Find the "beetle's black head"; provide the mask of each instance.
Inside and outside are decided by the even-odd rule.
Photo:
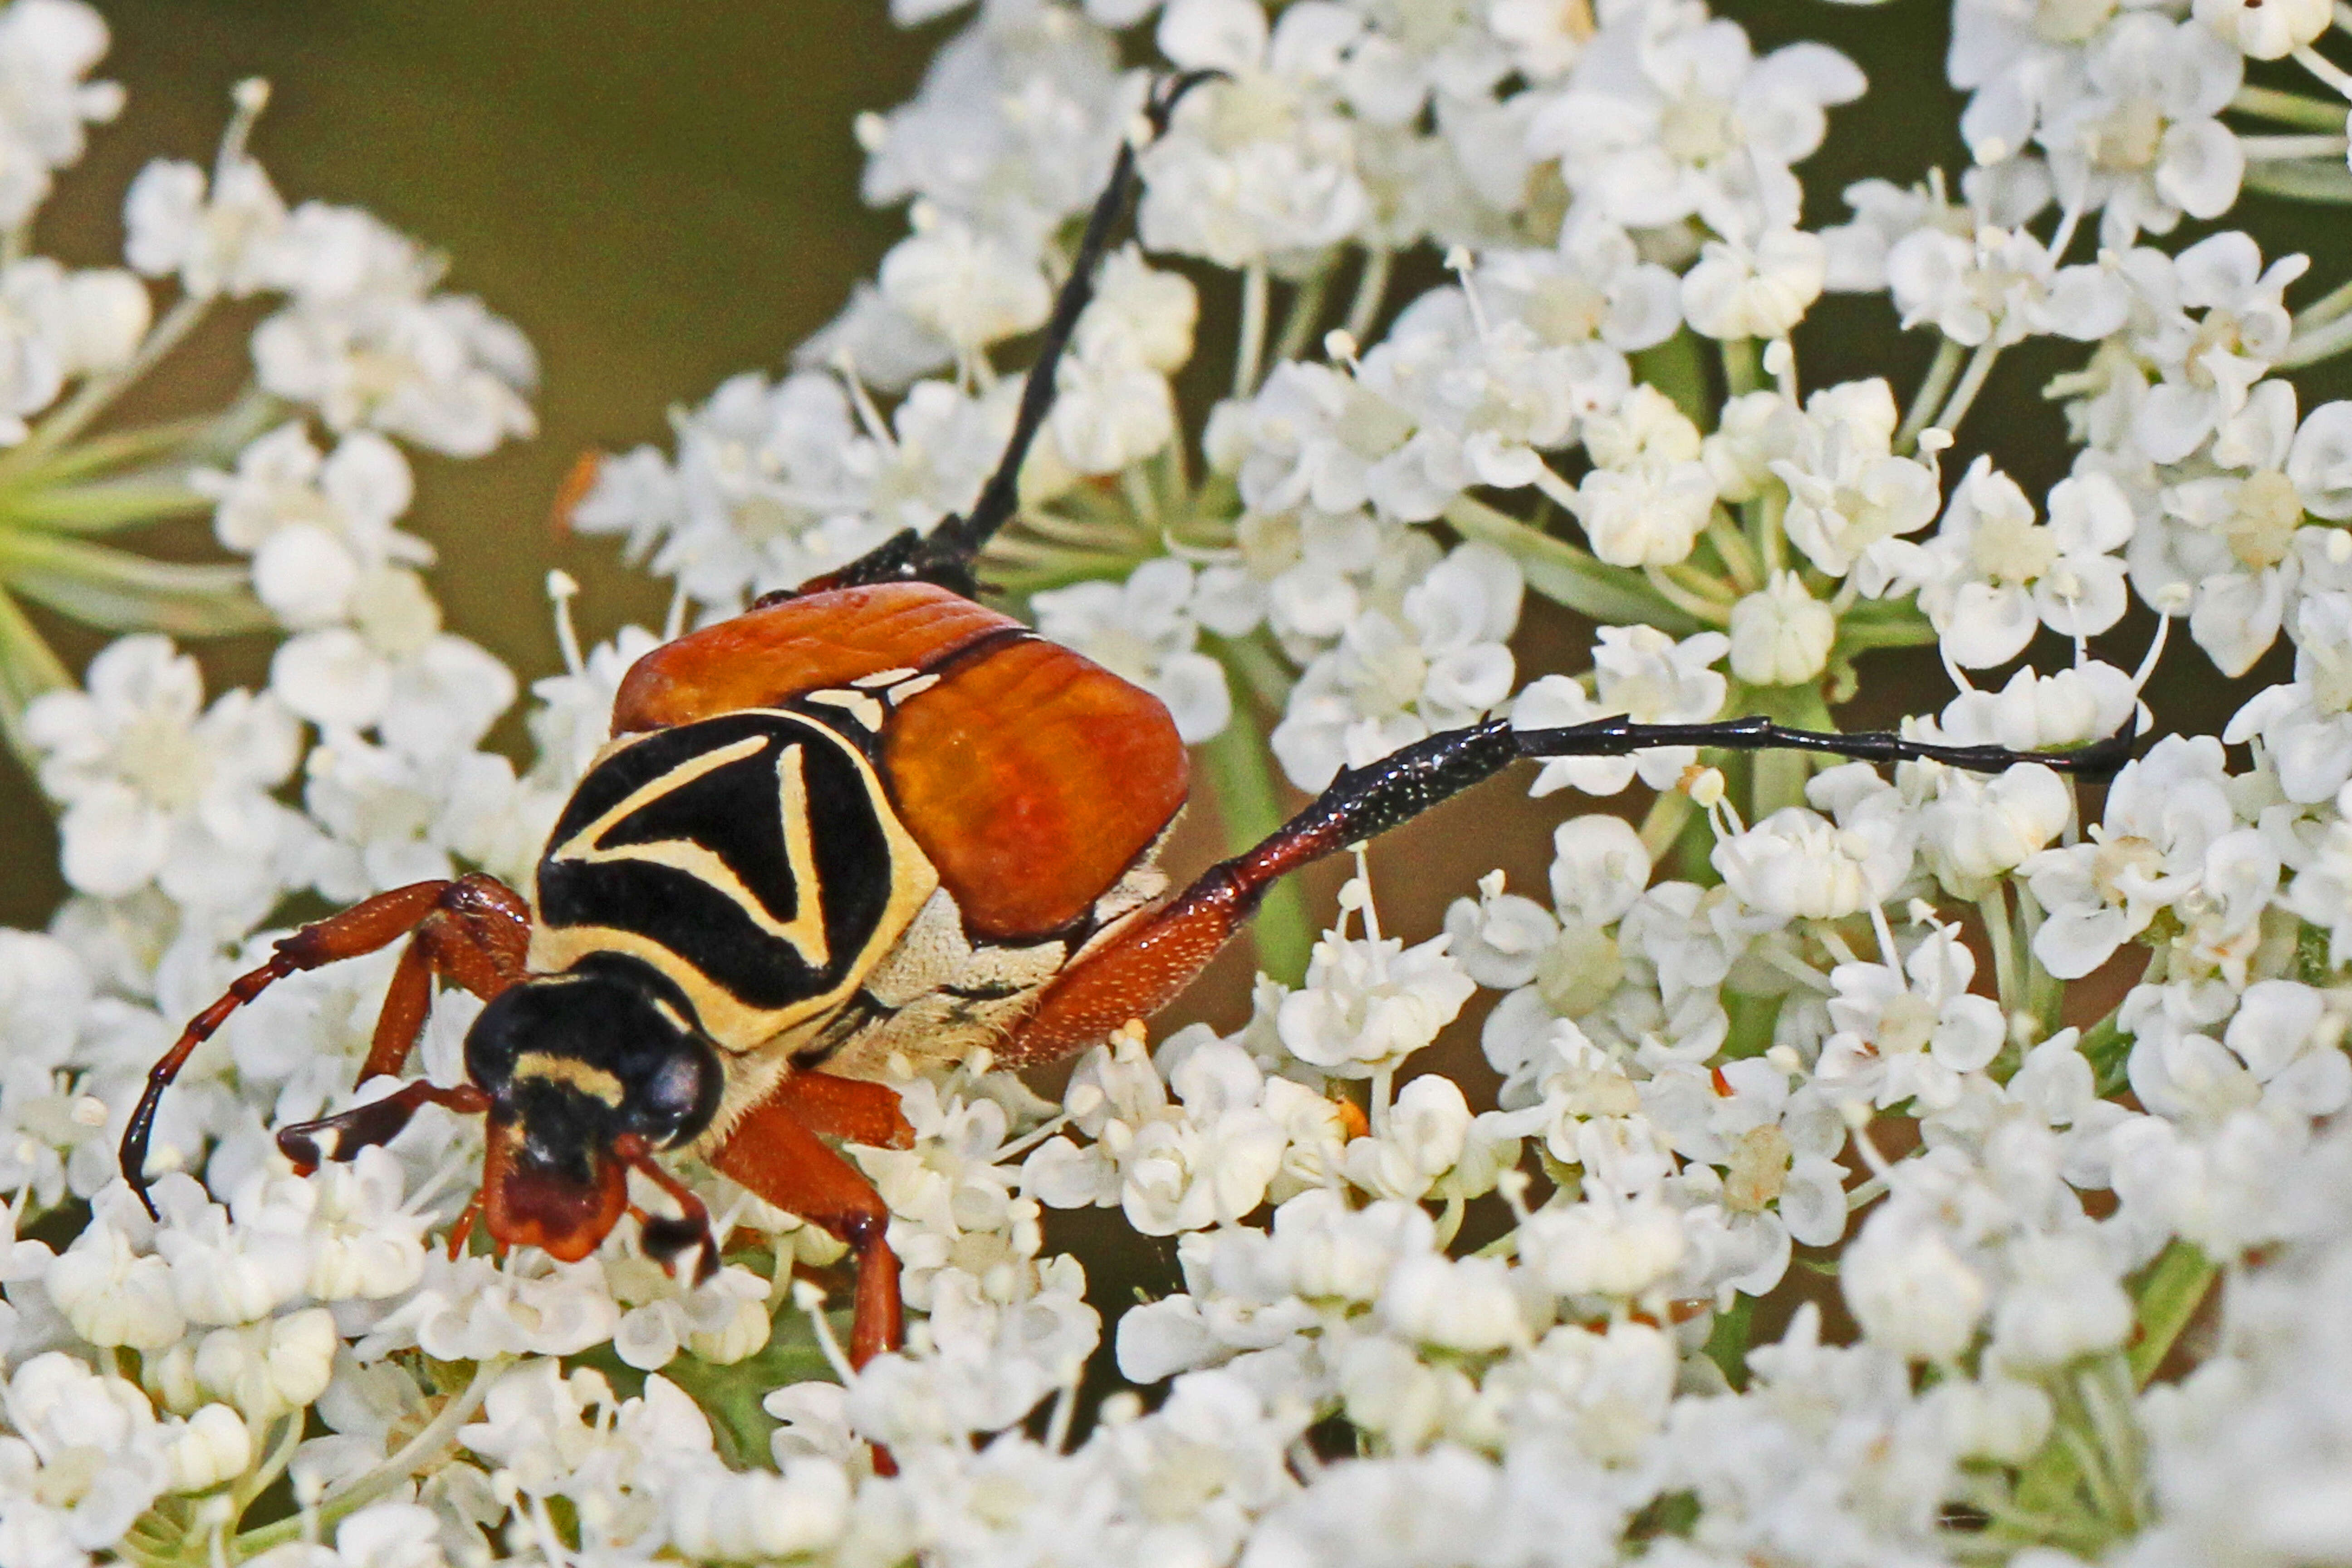
[[[664,980],[632,961],[622,961],[523,981],[493,998],[473,1026],[465,1045],[468,1076],[490,1096],[484,1214],[492,1236],[504,1244],[538,1246],[565,1262],[585,1258],[602,1241],[627,1206],[626,1172],[650,1151],[687,1142],[708,1126],[719,1106],[724,1079],[718,1051]],[[672,1253],[684,1243],[668,1237]]]

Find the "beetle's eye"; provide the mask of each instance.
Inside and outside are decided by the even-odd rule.
[[[638,1081],[631,1099],[641,1129],[660,1142],[671,1143],[698,1132],[716,1110],[721,1089],[721,1068],[708,1047],[688,1037],[680,1040],[652,1072]]]

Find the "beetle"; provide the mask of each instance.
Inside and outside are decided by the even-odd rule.
[[[1147,692],[980,602],[973,561],[1016,510],[1018,473],[1053,402],[1055,371],[1137,178],[1133,142],[1121,147],[1050,316],[1004,453],[968,514],[899,534],[838,572],[650,651],[617,691],[611,735],[551,829],[530,898],[480,873],[397,888],[293,933],[195,1018],[154,1068],[120,1146],[122,1173],[144,1201],[147,1149],[160,1098],[194,1048],[276,979],[404,941],[360,1078],[399,1073],[425,1019],[436,977],[486,1000],[464,1044],[467,1082],[449,1089],[419,1080],[341,1114],[281,1130],[278,1147],[302,1171],[392,1138],[427,1102],[488,1118],[484,1176],[452,1247],[479,1215],[495,1242],[580,1260],[633,1212],[647,1251],[672,1269],[691,1250],[698,1278],[718,1266],[705,1206],[656,1156],[685,1152],[848,1243],[857,1275],[849,1359],[857,1366],[901,1342],[902,1311],[886,1205],[830,1140],[904,1146],[912,1137],[890,1083],[990,1051],[996,1065],[1020,1068],[1076,1053],[1183,992],[1282,875],[1399,824],[1522,758],[1618,755],[1658,745],[1800,749],[1873,761],[1927,760],[1988,773],[2030,759],[2087,776],[2112,773],[2129,754],[2134,731],[2058,754],[1789,730],[1765,718],[1651,726],[1612,717],[1573,727],[1517,731],[1502,717],[1433,736],[1347,772],[1273,837],[1171,892],[1155,858],[1187,795],[1187,755],[1166,709]],[[1146,108],[1155,135],[1200,73],[1161,80]],[[631,1172],[667,1194],[675,1215],[652,1215],[630,1201]]]

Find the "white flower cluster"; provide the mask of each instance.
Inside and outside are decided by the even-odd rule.
[[[1696,745],[1546,761],[1532,789],[1581,808],[1643,788],[1646,816],[1566,815],[1541,898],[1490,874],[1422,942],[1386,933],[1361,872],[1297,973],[1262,979],[1242,1029],[1120,1030],[1048,1101],[982,1060],[898,1087],[912,1145],[850,1152],[887,1204],[911,1321],[906,1349],[850,1373],[823,1305],[840,1243],[696,1167],[729,1263],[690,1288],[644,1258],[631,1220],[583,1262],[467,1249],[460,1217],[482,1158],[474,1124],[429,1107],[387,1146],[298,1178],[268,1129],[353,1103],[390,952],[283,981],[192,1058],[154,1131],[156,1220],[115,1180],[114,1146],[149,1064],[309,895],[333,900],[476,868],[520,885],[649,633],[630,627],[535,683],[530,766],[483,749],[519,679],[440,620],[401,442],[467,457],[529,431],[530,350],[415,244],[354,209],[285,203],[245,148],[250,87],[212,170],[159,162],[131,188],[125,271],[0,267],[0,437],[39,461],[218,300],[257,298],[255,420],[192,484],[281,639],[266,689],[206,699],[197,664],[159,637],[123,637],[23,716],[74,892],[47,932],[1,931],[0,1563],[75,1568],[100,1558],[350,1568],[689,1562],[1599,1564],[2331,1562],[2352,1543],[2341,1341],[2352,1001],[2352,403],[2304,408],[2291,372],[2351,346],[2352,292],[2290,305],[2305,265],[2227,227],[2175,252],[2142,241],[2227,212],[2263,169],[2343,163],[2345,105],[2242,84],[2245,59],[2288,60],[2342,97],[2322,4],[1957,0],[1949,66],[1976,168],[1848,191],[1852,222],[1806,229],[1796,172],[1864,81],[1842,55],[1802,42],[1765,53],[1698,0],[983,0],[906,107],[860,121],[870,199],[910,204],[910,234],[785,375],[742,374],[677,420],[675,447],[606,458],[573,515],[676,580],[680,617],[715,618],[971,504],[1013,424],[1012,351],[1043,324],[1121,138],[1140,146],[1139,240],[1104,259],[1008,528],[980,569],[1040,626],[1162,698],[1246,842],[1253,804],[1498,711],[1523,731],[1762,713],[1826,730],[1871,648],[1935,644],[1961,689],[1916,738],[2042,751],[2155,725],[2140,695],[2176,617],[2202,661],[2234,678],[2284,637],[2294,666],[2215,735],[2154,738],[2098,797],[2036,762],[1992,774],[1765,756],[1733,773]],[[21,225],[120,92],[84,81],[106,35],[79,0],[16,0],[0,14],[0,224]],[[2034,336],[2068,340],[2072,471],[2038,497],[1960,436],[2000,353]],[[1939,346],[1920,384],[1800,380],[1805,318],[1826,289],[1877,294]],[[1082,1262],[1050,1249],[1055,1211],[1095,1208],[1171,1245],[1180,1278],[1106,1328]],[[1220,271],[1240,302],[1228,395],[1191,430],[1171,389]],[[1530,671],[1512,642],[1529,593],[1595,623],[1589,660]],[[1493,1103],[1433,1069],[1442,1033],[1475,1008]],[[451,1085],[475,1002],[437,997],[415,1060]],[[1136,128],[1152,66],[1210,71],[1155,141]],[[2093,656],[2137,598],[2164,620],[2137,672]],[[1453,280],[1392,302],[1398,257],[1441,249]],[[1136,1391],[1082,1395],[1107,1355]],[[2330,133],[2249,135],[2224,110]],[[960,9],[954,0],[897,0],[906,24]]]

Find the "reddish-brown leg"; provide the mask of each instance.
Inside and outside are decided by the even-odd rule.
[[[874,1146],[903,1149],[911,1146],[915,1131],[903,1115],[899,1094],[884,1084],[838,1077],[820,1070],[796,1073],[779,1085],[770,1101],[789,1104],[797,1121],[818,1135]]]
[[[775,1206],[803,1217],[847,1242],[856,1257],[856,1296],[849,1355],[854,1368],[904,1342],[898,1262],[886,1239],[889,1213],[877,1191],[854,1166],[822,1141],[815,1128],[839,1128],[854,1105],[861,1136],[877,1121],[875,1098],[891,1091],[814,1073],[788,1078],[772,1097],[747,1115],[710,1159],[714,1166]],[[876,1142],[904,1142],[911,1133],[902,1131]]]
[[[493,879],[476,872],[446,885],[432,909],[418,921],[400,961],[356,1081],[401,1071],[430,1011],[432,977],[438,975],[487,1001],[523,976],[530,933],[530,908],[520,894]]]
[[[147,1152],[160,1100],[188,1058],[235,1011],[287,975],[376,951],[414,931],[418,958],[403,955],[361,1076],[396,1070],[404,1063],[429,1005],[431,973],[438,972],[487,996],[520,977],[528,934],[528,907],[519,895],[488,877],[471,875],[457,881],[425,881],[393,889],[280,939],[269,961],[233,981],[226,993],[191,1021],[177,1042],[151,1069],[146,1089],[127,1126],[120,1150],[123,1173],[143,1203],[148,1203],[144,1176]]]
[[[1519,755],[1507,723],[1500,721],[1430,737],[1363,768],[1344,771],[1304,811],[1249,851],[1213,867],[1184,890],[1133,919],[1120,932],[1055,978],[1035,1010],[995,1053],[998,1064],[1016,1068],[1049,1061],[1097,1044],[1130,1019],[1149,1017],[1187,988],[1252,913],[1269,887],[1284,875],[1354,843],[1368,839],[1492,774]]]

